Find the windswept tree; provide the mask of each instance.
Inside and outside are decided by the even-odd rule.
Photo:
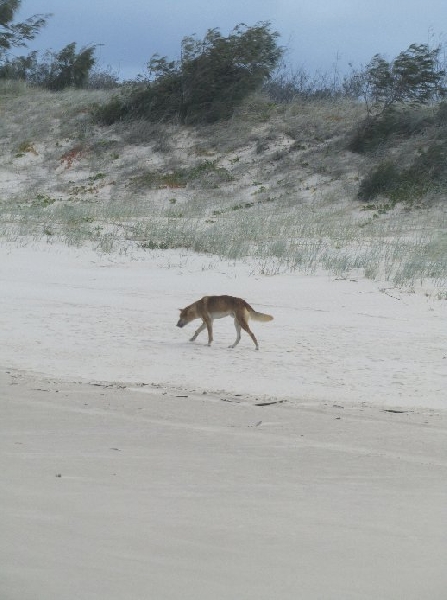
[[[163,121],[178,120],[183,123],[190,124],[213,122],[229,118],[244,98],[263,84],[276,67],[283,53],[282,49],[277,45],[278,33],[271,31],[270,23],[266,22],[250,27],[240,24],[225,38],[218,29],[209,29],[203,40],[191,36],[183,39],[181,47],[181,59],[171,61],[164,57],[154,55],[148,64],[148,79],[136,86],[127,97],[114,99],[110,105],[103,107],[98,116],[106,123],[125,117],[145,118],[151,121]]]
[[[36,51],[30,53],[26,56],[6,58],[0,66],[0,79],[22,80],[30,84],[39,86],[56,91],[69,87],[82,88],[88,85],[90,72],[95,63],[94,53],[95,46],[86,47],[77,52],[75,42],[69,44],[58,52],[47,50],[40,59]]]
[[[72,42],[66,46],[59,52],[48,51],[45,55],[45,60],[41,66],[41,79],[40,84],[52,90],[60,90],[70,87],[81,88],[87,85],[90,71],[95,63],[94,53],[95,51],[95,46],[90,46],[82,48],[78,53],[76,50],[76,43]]]
[[[427,44],[411,44],[408,49],[400,53],[393,61],[389,62],[380,55],[375,55],[362,73],[357,76],[360,82],[359,89],[367,104],[368,114],[377,109],[380,114],[394,106],[407,103],[418,104],[425,104],[442,96],[446,92],[442,84],[446,73],[440,66],[439,56],[441,47],[430,49]]]
[[[21,0],[0,0],[0,60],[7,51],[15,47],[22,47],[26,46],[28,41],[33,40],[45,24],[50,14],[36,14],[21,22],[14,22],[14,19],[21,6]]]
[[[230,117],[234,109],[244,98],[262,85],[269,77],[278,64],[283,52],[277,44],[278,33],[270,31],[270,23],[262,23],[252,27],[238,25],[227,37],[223,37],[218,29],[209,30],[203,40],[198,40],[194,37],[184,38],[182,45],[182,56],[180,65],[182,101],[181,112],[181,120],[188,122],[197,122],[206,114],[206,121],[215,121]]]

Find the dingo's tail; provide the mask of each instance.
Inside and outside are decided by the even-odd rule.
[[[253,310],[252,313],[250,310],[250,318],[256,321],[267,322],[273,320],[273,316],[259,312]]]

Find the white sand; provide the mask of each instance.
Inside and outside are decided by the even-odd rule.
[[[4,243],[0,247],[0,427],[2,490],[0,497],[0,600],[274,599],[444,600],[447,593],[447,399],[447,303],[417,295],[378,291],[378,285],[367,281],[337,281],[326,276],[281,275],[273,277],[253,277],[249,265],[232,265],[215,259],[171,252],[153,253],[134,252],[132,257],[100,257],[87,250],[42,245],[20,248]],[[261,346],[259,353],[245,334],[236,350],[226,348],[236,337],[230,318],[215,323],[215,344],[208,349],[204,332],[193,345],[187,341],[195,328],[176,329],[177,309],[210,292],[243,296],[257,309],[274,315],[274,322],[252,324]]]
[[[338,281],[324,275],[317,277],[290,275],[267,277],[250,277],[250,266],[236,265],[185,253],[135,253],[133,258],[99,257],[92,252],[49,246],[15,248],[4,244],[0,249],[1,270],[0,275],[0,329],[5,341],[0,347],[0,365],[43,373],[64,379],[155,383],[185,389],[222,391],[269,397],[290,398],[301,403],[311,401],[361,402],[392,406],[446,408],[447,372],[447,303],[391,290],[386,294],[379,292],[377,284],[367,281]],[[275,320],[269,324],[251,323],[260,343],[261,352],[255,352],[252,341],[244,334],[239,346],[233,350],[226,348],[236,339],[232,319],[215,322],[215,344],[207,348],[205,332],[192,345],[188,341],[199,321],[181,330],[175,327],[179,309],[204,295],[224,293],[244,297],[257,309],[274,315]]]

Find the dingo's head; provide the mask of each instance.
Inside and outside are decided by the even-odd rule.
[[[196,311],[194,305],[191,305],[183,309],[179,309],[180,311],[180,317],[177,323],[177,327],[183,328],[181,327],[183,327],[196,318],[197,318]]]

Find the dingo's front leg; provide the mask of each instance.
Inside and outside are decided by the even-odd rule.
[[[210,318],[209,318],[205,320],[205,324],[203,324],[207,327],[208,335],[208,346],[212,346],[211,345],[213,341],[213,320]]]
[[[200,326],[195,332],[193,336],[194,337],[191,337],[189,341],[194,342],[199,334],[206,328],[206,324],[204,321]]]

